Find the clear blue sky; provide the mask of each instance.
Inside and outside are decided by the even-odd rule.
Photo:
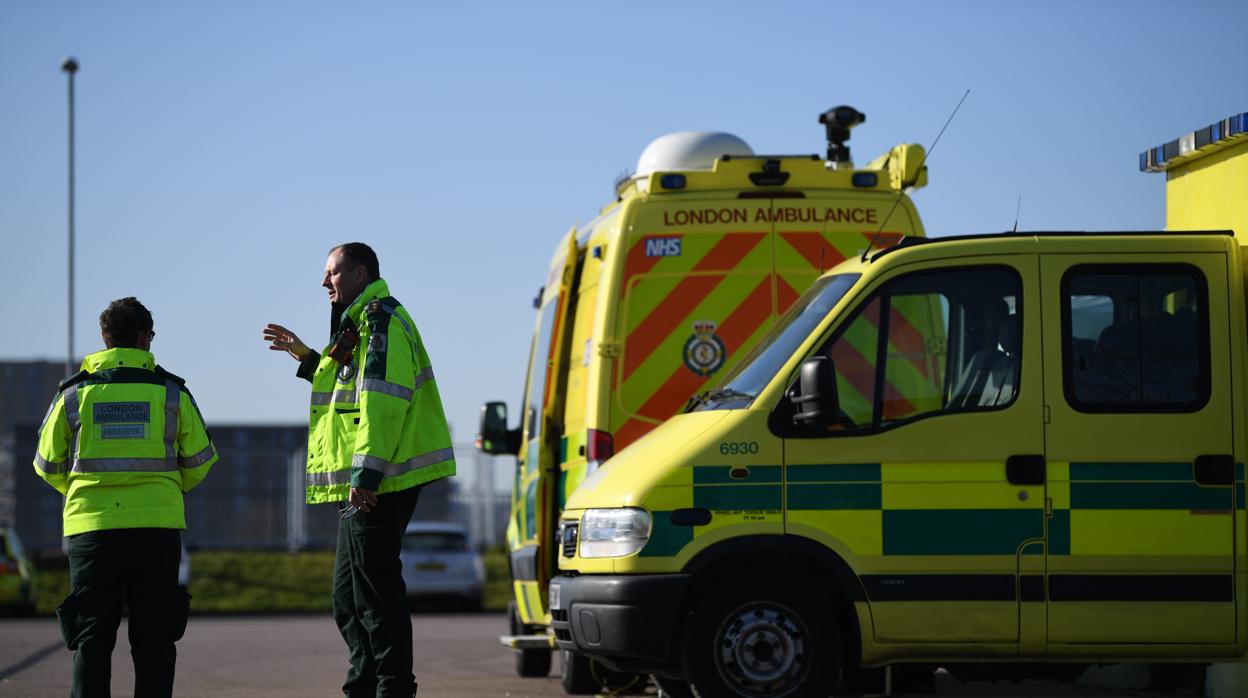
[[[860,163],[903,141],[929,144],[966,88],[973,92],[930,159],[930,186],[914,197],[932,235],[1009,229],[1022,194],[1021,229],[1148,229],[1164,225],[1164,178],[1137,172],[1137,153],[1248,107],[1243,54],[1248,2],[1222,2],[980,2],[424,3],[214,2],[195,3],[5,2],[0,8],[0,237],[4,244],[1,359],[63,358],[66,345],[66,79],[58,68],[64,55],[78,57],[77,346],[80,353],[99,349],[97,315],[110,299],[136,294],[156,315],[158,360],[188,379],[209,422],[299,422],[305,418],[308,386],[293,377],[294,362],[265,348],[259,334],[267,321],[283,322],[316,347],[327,338],[327,300],[319,282],[327,249],[357,239],[374,245],[393,292],[412,311],[430,351],[457,440],[471,439],[480,402],[499,397],[517,407],[534,315],[530,305],[558,236],[611,200],[613,181],[654,137],[679,129],[733,131],[760,152],[822,152],[818,112],[851,103],[869,116],[851,142]]]

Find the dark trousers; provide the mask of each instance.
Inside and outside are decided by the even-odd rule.
[[[135,672],[135,696],[143,698],[172,696],[176,655],[175,643],[185,631],[190,596],[176,583],[181,549],[178,529],[118,529],[83,533],[68,537],[68,547],[71,593],[56,611],[66,644],[74,653],[72,697],[110,696],[111,660],[124,602],[129,608],[129,639]]]
[[[336,550],[332,600],[335,621],[349,649],[350,667],[342,690],[350,698],[402,696],[408,698],[416,692],[416,684],[412,669],[412,626],[399,555],[403,535],[416,506],[421,486],[379,496],[376,505],[369,513],[361,511],[340,522]]]

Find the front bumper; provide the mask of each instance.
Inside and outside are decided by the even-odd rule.
[[[551,581],[551,616],[557,645],[561,648],[597,658],[616,669],[640,672],[665,673],[672,670],[677,661],[673,654],[672,642],[678,628],[678,609],[691,577],[684,574],[660,575],[597,575],[559,576]]]

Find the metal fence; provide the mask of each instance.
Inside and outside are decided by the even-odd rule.
[[[203,483],[186,495],[187,547],[211,549],[308,549],[334,546],[339,515],[335,505],[308,505],[304,503],[304,468],[307,428],[299,425],[266,426],[212,426],[212,437],[221,457]],[[459,477],[432,483],[423,491],[414,519],[459,522],[468,527],[474,541],[483,546],[502,544],[509,512],[509,495],[494,490],[491,460],[469,444],[454,445]],[[62,540],[61,513],[63,501],[59,494],[36,477],[31,466],[35,450],[37,424],[25,424],[15,428],[10,438],[0,445],[0,502],[28,548],[49,552],[60,549]]]

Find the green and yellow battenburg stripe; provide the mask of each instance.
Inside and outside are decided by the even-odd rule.
[[[780,465],[727,466],[709,465],[676,470],[645,501],[654,518],[651,539],[640,557],[674,557],[697,538],[740,523],[784,523],[816,529],[834,535],[857,557],[1039,555],[1047,551],[1050,556],[1109,555],[1226,556],[1233,533],[1226,516],[1245,517],[1244,464],[1237,464],[1234,486],[1201,486],[1194,482],[1191,463],[1049,463],[1049,514],[1040,499],[1004,509],[987,503],[1012,500],[1020,487],[1004,481],[1001,462],[954,464],[942,463],[865,463],[792,466],[787,476]],[[710,510],[712,522],[705,526],[675,525],[670,514],[684,507]],[[1246,545],[1237,541],[1241,556]]]

